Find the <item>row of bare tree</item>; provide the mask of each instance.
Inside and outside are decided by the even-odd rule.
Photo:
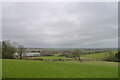
[[[16,42],[8,40],[4,40],[6,41],[2,41],[2,58],[5,59],[11,59],[15,57],[13,55],[16,53],[18,53],[21,60],[22,58],[22,53],[26,52],[25,51],[25,49],[23,45],[20,45]]]

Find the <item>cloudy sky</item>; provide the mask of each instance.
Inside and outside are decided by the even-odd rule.
[[[84,2],[86,3],[80,2],[52,2],[24,2],[19,3],[11,2],[9,3],[3,3],[3,14],[2,19],[3,23],[3,27],[2,31],[3,35],[3,40],[12,40],[24,45],[25,47],[48,48],[114,48],[118,46],[118,27],[117,18],[118,13],[117,8],[118,10],[117,2],[115,3],[111,2],[96,3],[98,2],[91,3],[93,2]]]

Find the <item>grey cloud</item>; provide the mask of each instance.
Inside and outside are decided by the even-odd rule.
[[[60,48],[98,48],[117,47],[118,41],[117,43],[118,38],[117,13],[118,15],[117,8],[117,3],[110,2],[98,3],[93,3],[89,2],[85,3],[78,3],[80,2],[74,3],[57,3],[53,2],[47,3],[37,3],[31,2],[33,3],[3,3],[3,38],[4,40],[8,39],[19,42],[20,43],[25,45],[25,47],[42,47],[55,48],[53,47]]]

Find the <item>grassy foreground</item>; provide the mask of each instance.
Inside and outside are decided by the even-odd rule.
[[[117,63],[111,62],[101,62],[99,61],[95,62],[96,61],[89,62],[91,61],[87,62],[76,62],[60,61],[62,62],[58,61],[44,61],[28,60],[11,60],[6,59],[6,61],[4,58],[3,63],[3,78],[114,78],[118,77],[117,71],[118,73],[118,67]]]

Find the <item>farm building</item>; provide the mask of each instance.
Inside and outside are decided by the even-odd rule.
[[[41,54],[37,52],[31,53],[33,52],[29,53],[31,52],[27,53],[23,53],[22,56],[25,57],[32,57],[37,56],[41,56]],[[18,53],[14,53],[13,56],[15,57],[19,57],[19,54]]]

